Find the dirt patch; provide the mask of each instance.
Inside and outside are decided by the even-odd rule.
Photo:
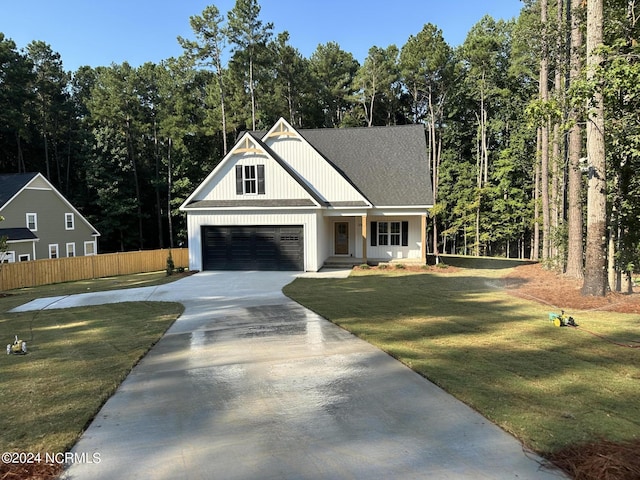
[[[519,266],[503,278],[505,286],[513,295],[542,303],[556,309],[577,310],[598,310],[640,314],[640,296],[636,288],[632,294],[626,294],[610,292],[604,297],[582,296],[580,292],[582,285],[582,280],[573,279],[542,268],[539,264]]]

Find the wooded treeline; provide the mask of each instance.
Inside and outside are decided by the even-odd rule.
[[[233,9],[225,14],[212,5],[190,18],[193,36],[177,39],[185,52],[183,56],[134,68],[127,63],[65,72],[61,57],[43,41],[33,41],[22,51],[0,32],[0,172],[41,171],[101,231],[101,252],[174,246],[186,240],[185,222],[177,207],[222,158],[241,130],[268,128],[281,116],[298,128],[329,128],[424,123],[433,177],[436,205],[430,225],[430,251],[540,259],[547,265],[580,278],[586,270],[585,293],[602,294],[607,284],[620,289],[637,265],[640,252],[640,149],[640,50],[638,46],[638,1],[630,0],[526,0],[518,18],[508,22],[485,16],[470,30],[463,44],[455,48],[446,43],[440,30],[432,23],[410,35],[403,46],[372,46],[363,64],[334,42],[319,45],[308,59],[299,53],[286,32],[276,34],[273,24],[261,20],[258,0],[237,0]]]

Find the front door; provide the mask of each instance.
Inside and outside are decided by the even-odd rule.
[[[335,255],[349,255],[349,222],[336,222],[335,225]]]

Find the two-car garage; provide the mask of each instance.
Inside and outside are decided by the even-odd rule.
[[[302,225],[279,226],[201,226],[203,270],[304,270],[304,230]]]

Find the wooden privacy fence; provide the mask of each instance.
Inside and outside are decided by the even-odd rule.
[[[113,276],[166,270],[167,260],[170,251],[176,268],[188,266],[188,249],[181,248],[116,253],[66,258],[36,260],[32,261],[2,264],[0,272],[0,291],[26,287]]]

